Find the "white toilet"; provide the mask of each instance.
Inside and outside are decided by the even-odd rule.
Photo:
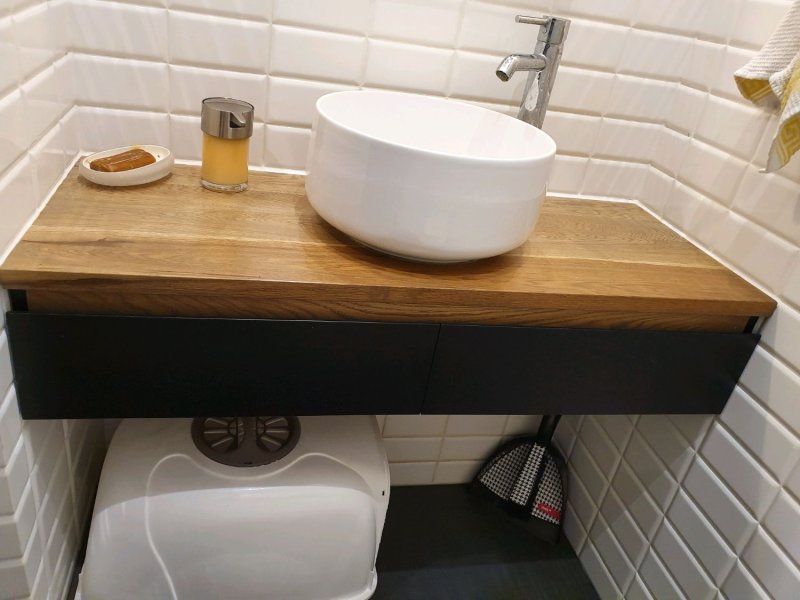
[[[114,435],[102,472],[80,584],[80,600],[359,600],[371,597],[377,585],[375,562],[389,499],[389,470],[376,419],[372,416],[339,416],[335,417],[279,417],[200,419],[145,419],[124,421]]]

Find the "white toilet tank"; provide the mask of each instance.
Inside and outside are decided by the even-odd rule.
[[[192,419],[147,419],[123,421],[113,437],[102,472],[81,579],[81,600],[333,600],[369,599],[378,584],[375,563],[389,498],[389,468],[375,417],[369,416],[281,418],[197,420],[194,425],[195,445]],[[214,461],[207,454],[225,461],[259,462],[260,456],[277,456],[289,450],[285,456],[262,466],[232,466]],[[258,434],[263,454],[245,447]]]

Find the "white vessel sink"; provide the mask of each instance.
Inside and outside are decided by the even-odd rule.
[[[537,220],[557,145],[543,131],[509,116],[461,102],[402,93],[375,91],[347,91],[329,94],[318,99],[309,155],[306,191],[311,204],[324,220],[362,243],[385,252],[416,260],[444,262],[473,260],[503,254],[527,240]]]

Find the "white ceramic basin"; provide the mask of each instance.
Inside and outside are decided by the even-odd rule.
[[[324,220],[360,242],[389,253],[418,260],[443,262],[473,260],[502,254],[525,242],[536,223],[557,145],[545,132],[512,117],[457,101],[392,92],[350,91],[328,94],[318,100],[309,153],[306,188],[309,201]]]

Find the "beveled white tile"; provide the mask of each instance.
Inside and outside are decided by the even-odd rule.
[[[704,114],[704,110],[710,97],[707,92],[694,89],[685,85],[678,85],[675,89],[673,99],[667,115],[667,124],[672,128],[682,133],[689,135],[693,134],[701,122],[701,118]]]
[[[272,167],[303,170],[305,167],[310,139],[310,130],[298,128],[273,125],[267,125],[265,135],[265,142],[263,164]]]
[[[628,75],[616,74],[612,97],[607,113],[611,116],[662,123],[670,108],[676,87],[676,83],[652,80]]]
[[[740,597],[756,600],[772,600],[765,590],[761,586],[753,575],[749,571],[740,559],[734,566],[730,574],[723,585],[722,590],[729,599]]]
[[[570,459],[570,467],[580,479],[590,496],[596,504],[600,503],[608,486],[608,482],[605,476],[599,468],[586,447],[579,439],[575,444]]]
[[[740,552],[756,527],[757,523],[741,502],[731,491],[723,481],[706,465],[705,461],[697,459],[693,464],[684,480],[684,488],[732,546],[736,552]]]
[[[768,229],[785,237],[796,245],[800,244],[800,212],[796,209],[800,201],[800,185],[776,174],[766,174],[751,166],[746,169],[733,206],[743,214]]]
[[[64,134],[60,124],[56,124],[31,150],[30,154],[33,171],[40,191],[39,195],[42,203],[45,199],[45,195],[49,193],[60,180],[63,175],[69,159],[65,147]]]
[[[312,78],[324,81],[336,81],[355,84],[360,83],[367,43],[364,37],[306,30],[288,26],[274,25],[270,61],[270,74]],[[319,59],[320,55],[327,57],[324,61]],[[309,48],[313,48],[314,52],[309,52]]]
[[[663,463],[645,441],[641,434],[635,431],[632,436],[624,454],[625,461],[636,475],[639,481],[648,491],[661,510],[665,510],[671,501],[677,488],[677,483]]]
[[[735,102],[710,94],[707,98],[703,112],[696,129],[696,136],[744,160],[749,161],[755,152],[768,121],[768,114],[762,109],[747,105],[740,102]]]
[[[189,13],[170,11],[168,21],[169,54],[171,62],[199,66],[229,67],[239,70],[266,73],[270,51],[270,26],[266,23]],[[277,54],[277,49],[273,47],[273,54]]]
[[[82,150],[88,152],[136,144],[155,144],[169,147],[169,115],[149,112],[103,108],[81,107],[80,112],[82,123],[91,123],[92,127],[80,127],[80,141]]]
[[[36,517],[36,508],[31,487],[28,483],[23,492],[15,512],[11,514],[0,516],[0,562],[22,557],[31,535],[33,534]]]
[[[68,4],[70,16],[70,44],[73,50],[107,53],[129,58],[144,58],[166,60],[168,39],[167,24],[167,11],[159,8],[143,7],[131,4],[98,0],[71,0]]]
[[[18,69],[18,49],[13,36],[13,25],[10,17],[0,15],[0,94],[4,94],[12,89],[18,84],[20,75]]]
[[[228,0],[221,2],[214,0],[153,0],[167,4],[170,9],[186,10],[204,13],[217,14],[238,18],[246,18],[266,21],[271,17],[273,0]],[[308,0],[303,2],[295,4],[308,4]]]
[[[765,517],[762,525],[783,548],[795,563],[800,563],[800,502],[782,490]]]
[[[775,293],[780,290],[786,278],[797,248],[758,225],[733,213],[728,213],[722,221],[715,241],[712,248],[723,257],[730,261],[747,275]]]
[[[800,370],[800,312],[780,302],[775,312],[766,322],[761,332],[762,336],[762,343],[772,350],[781,358],[796,370]]]
[[[691,48],[687,55],[681,74],[681,81],[705,91],[714,88],[714,84],[720,76],[720,71],[725,60],[726,47],[720,44],[699,40],[694,40]],[[733,81],[732,71],[725,74]]]
[[[732,74],[737,70],[749,62],[753,55],[753,51],[727,46],[722,57],[722,61],[718,69],[710,80],[712,82],[711,91],[715,93],[729,98],[736,101],[741,101],[741,96]]]
[[[146,61],[125,60],[98,56],[76,55],[72,64],[74,76],[81,84],[76,87],[76,103],[86,106],[155,111],[166,113],[169,106],[169,83],[168,68],[166,64]]]
[[[15,389],[11,385],[0,404],[0,468],[9,464],[10,457],[20,438],[22,425],[21,418],[19,414]]]
[[[442,444],[442,438],[438,437],[429,438],[417,437],[384,438],[384,444],[389,462],[417,462],[434,461],[438,460]]]
[[[682,164],[679,175],[680,180],[696,188],[705,194],[728,206],[733,202],[740,181],[747,165],[743,160],[734,157],[708,144],[692,138],[689,142],[685,159]]]
[[[574,515],[581,523],[581,528],[585,531],[590,528],[598,512],[598,505],[599,499],[593,497],[573,468],[569,468],[567,471],[569,494],[568,500],[574,511]]]
[[[587,156],[591,154],[601,128],[597,117],[552,111],[548,110],[542,129],[552,137],[557,144],[558,152]]]
[[[779,481],[784,481],[800,457],[800,439],[781,424],[776,418],[771,415],[751,396],[737,386],[728,401],[721,415],[721,419],[735,436],[766,466]]]
[[[0,222],[0,256],[8,246],[9,247],[17,234],[21,232],[23,228],[36,209],[38,193],[36,188],[30,159],[26,157],[20,161],[0,179]]]
[[[633,122],[623,119],[604,117],[600,120],[599,132],[596,118],[586,117],[592,124],[592,129],[596,134],[597,138],[594,149],[586,152],[600,158],[617,158],[623,160],[631,160],[646,161],[653,155],[654,147],[657,143],[663,126],[657,124]]]
[[[470,435],[490,435],[497,436],[502,434],[503,432],[507,417],[504,415],[451,415],[448,419],[446,431],[447,435],[461,436]]]
[[[589,577],[595,589],[601,598],[621,598],[621,593],[619,589],[604,563],[603,559],[600,554],[591,541],[587,541],[582,550],[579,557],[582,566]]]
[[[591,541],[602,560],[604,565],[620,590],[627,589],[633,577],[635,570],[634,566],[617,540],[615,535],[601,513],[597,516],[590,532]]]
[[[13,514],[18,506],[22,495],[28,482],[30,473],[24,441],[20,436],[4,469],[0,469],[0,515]]]
[[[199,116],[203,98],[214,96],[235,98],[249,102],[254,106],[254,117],[256,121],[264,121],[266,116],[267,76],[265,75],[227,71],[219,69],[209,69],[169,65],[169,97],[170,111]]]
[[[534,435],[538,429],[542,417],[539,415],[509,415],[504,428],[503,434],[507,436],[513,436]]]
[[[408,44],[376,40],[370,40],[369,44],[364,82],[369,85],[390,88],[443,94],[446,90],[449,72],[454,55],[452,50],[422,47]]]
[[[697,561],[670,524],[665,519],[653,542],[653,547],[657,552],[664,565],[687,596],[693,600],[712,600],[716,592],[716,587],[703,568]]]
[[[270,124],[279,124],[310,127],[315,113],[315,104],[320,97],[329,93],[355,89],[353,86],[347,85],[270,76],[269,81],[269,94],[267,104],[267,119]]]
[[[613,443],[607,434],[592,416],[587,416],[584,420],[581,428],[580,439],[588,451],[603,474],[608,478],[610,478],[621,456],[619,450]]]
[[[548,181],[548,192],[554,193],[578,194],[582,187],[589,160],[589,158],[557,155]]]
[[[573,111],[592,114],[605,114],[609,112],[614,112],[617,100],[614,94],[615,76],[610,73],[595,72],[584,69],[566,66],[561,66],[551,94],[549,109]],[[522,90],[515,98],[517,102],[521,96]]]
[[[387,415],[386,421],[384,426],[383,435],[387,437],[400,436],[398,437],[413,436],[427,437],[434,436],[440,436],[444,434],[445,426],[447,419],[447,415]]]
[[[672,423],[695,448],[700,444],[713,421],[714,417],[710,415],[667,415],[667,417]]]
[[[665,206],[671,197],[675,183],[674,179],[656,167],[651,165],[648,170],[640,200],[642,204],[659,216],[663,215],[663,211]]]
[[[536,41],[537,28],[530,25],[515,23],[515,16],[521,12],[519,8],[491,2],[477,1],[467,1],[465,6],[457,43],[457,47],[462,49],[497,54],[506,54],[528,52]],[[522,77],[528,75],[521,72]]]
[[[581,191],[582,194],[609,197],[613,198],[638,199],[641,195],[647,173],[647,165],[643,164],[590,158]]]
[[[635,0],[604,0],[601,11],[601,15],[598,15],[598,4],[593,0],[554,0],[553,14],[559,15],[563,14],[568,15],[576,15],[591,18],[596,18],[600,16],[605,20],[627,24],[632,20],[635,14],[638,2]]]
[[[695,453],[691,445],[678,431],[664,415],[643,415],[637,423],[636,428],[649,445],[666,465],[677,480],[682,479]]]
[[[19,78],[23,81],[45,66],[51,64],[63,51],[62,35],[65,31],[64,24],[56,21],[58,13],[46,3],[41,3],[11,15],[15,42],[18,49],[18,68]]]
[[[740,3],[740,8],[735,26],[732,31],[731,41],[738,45],[756,49],[760,49],[774,32],[787,10],[787,0],[748,0]]]
[[[460,21],[462,0],[429,0],[425,2],[414,0],[382,0],[374,4],[373,22],[370,31],[373,37],[415,42],[428,45],[453,47],[455,43]]]
[[[639,570],[639,575],[650,591],[653,597],[659,600],[673,599],[676,600],[695,600],[693,599],[687,599],[676,582],[669,573],[668,569],[654,551],[650,549],[645,557]]]
[[[632,581],[630,586],[626,593],[625,600],[654,600],[641,578],[637,575]]]
[[[20,89],[18,89],[0,99],[0,175],[21,158],[33,141],[30,131],[25,126],[27,119],[27,112],[26,101]]]
[[[441,449],[441,454],[439,458],[441,461],[462,460],[486,460],[493,451],[497,449],[501,441],[500,436],[477,436],[473,437],[445,437]]]
[[[10,350],[8,342],[8,335],[6,330],[0,330],[0,393],[5,397],[10,391],[12,386],[13,378]]]
[[[624,50],[619,57],[616,66],[620,72],[627,74],[648,76],[663,79],[676,80],[682,75],[687,55],[691,50],[692,40],[684,36],[654,32],[655,31],[631,29],[627,37]]]
[[[777,600],[794,600],[800,587],[800,570],[769,536],[760,526],[742,555],[743,560],[768,592]]]
[[[453,484],[461,484],[470,482],[475,476],[483,464],[482,460],[466,460],[462,461],[448,461],[438,462],[434,476],[433,483],[442,485]]]
[[[394,486],[417,485],[432,484],[434,472],[437,463],[433,462],[415,462],[411,463],[393,463],[389,464],[391,484]]]
[[[564,44],[563,55],[562,59],[566,65],[579,66],[612,71],[617,69],[624,56],[627,39],[630,29],[622,26],[608,24],[592,20],[572,19],[570,26],[568,42]],[[580,43],[569,43],[578,39]]]
[[[717,586],[721,585],[735,563],[737,558],[736,554],[724,539],[717,532],[691,499],[684,491],[680,490],[676,496],[667,513],[668,520],[704,566],[709,575]]]
[[[579,554],[587,538],[587,534],[569,501],[567,501],[565,515],[563,526],[563,531],[566,538],[569,542],[575,553]]]
[[[611,485],[612,489],[618,496],[628,512],[641,529],[646,539],[650,539],[654,533],[663,516],[663,512],[624,460],[618,468]]]
[[[703,457],[753,512],[757,518],[761,518],[779,492],[779,483],[752,458],[746,450],[719,424],[714,423],[700,451]]]
[[[617,542],[624,550],[630,563],[635,567],[639,565],[649,545],[640,528],[636,523],[628,509],[622,502],[612,487],[606,495],[600,510],[605,521],[613,532]]]
[[[370,24],[372,7],[375,3],[370,0],[339,0],[332,2],[325,0],[304,0],[300,2],[293,0],[275,0],[273,15],[273,23],[296,25],[305,25],[313,28],[350,33],[364,33]]]

